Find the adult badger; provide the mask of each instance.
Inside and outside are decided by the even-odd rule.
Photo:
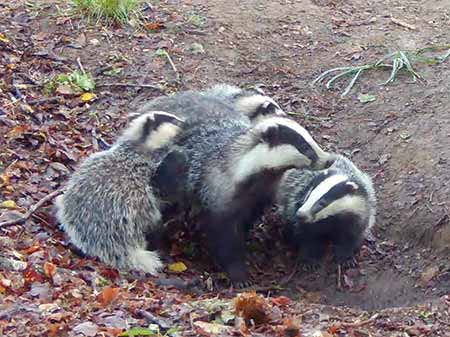
[[[170,96],[164,96],[156,98],[143,105],[136,114],[146,113],[146,111],[159,110],[170,111],[176,115],[187,120],[198,119],[234,118],[246,120],[250,119],[255,122],[264,116],[271,115],[286,116],[286,114],[274,100],[268,96],[259,88],[251,89],[243,89],[227,84],[218,84],[203,91],[189,91],[179,92]]]
[[[320,260],[324,255],[327,243],[332,242],[335,259],[339,264],[355,265],[354,255],[360,247],[365,237],[370,231],[375,222],[376,208],[376,197],[372,182],[369,176],[360,170],[348,159],[341,155],[335,155],[335,160],[329,169],[322,171],[290,170],[285,173],[278,187],[276,201],[278,208],[277,212],[284,225],[286,239],[300,249],[300,260],[304,263],[306,268],[316,268]]]
[[[187,181],[187,190],[200,206],[200,223],[206,233],[212,254],[228,274],[233,284],[239,288],[248,284],[248,275],[245,263],[244,235],[246,227],[252,224],[262,213],[264,209],[272,204],[276,186],[283,173],[290,168],[303,168],[322,169],[330,165],[332,156],[322,150],[307,131],[294,121],[287,118],[275,117],[268,117],[253,125],[248,121],[232,118],[216,119],[213,124],[206,120],[199,120],[184,128],[176,143],[187,153],[189,170]]]
[[[149,112],[138,117],[130,123],[116,143],[109,150],[93,154],[85,160],[69,180],[64,194],[57,198],[56,203],[57,218],[73,244],[84,254],[97,257],[103,262],[113,267],[123,270],[139,270],[155,275],[162,266],[158,253],[154,251],[146,250],[145,234],[152,230],[159,231],[161,224],[161,212],[166,202],[172,203],[183,197],[183,172],[186,162],[185,155],[176,148],[169,149],[168,145],[180,131],[181,120],[176,116],[163,112]],[[176,173],[179,180],[173,181]]]

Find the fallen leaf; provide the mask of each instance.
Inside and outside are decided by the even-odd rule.
[[[301,337],[300,331],[300,327],[298,323],[293,321],[292,319],[285,319],[283,323],[283,336],[288,337]]]
[[[146,336],[154,336],[156,332],[148,328],[137,327],[133,327],[120,335],[121,336],[129,337]]]
[[[268,305],[265,299],[254,292],[246,292],[248,293],[243,293],[238,296],[235,301],[235,309],[237,314],[242,317],[247,321],[253,320],[256,325],[261,324],[267,322],[269,319],[269,314],[268,316],[269,309]]]
[[[425,285],[426,285],[436,276],[439,271],[439,267],[437,266],[433,266],[426,268],[424,272],[421,274],[420,279],[422,284]]]
[[[63,95],[71,96],[77,94],[77,93],[70,85],[66,84],[61,84],[63,85],[59,85],[56,90],[56,93]]]
[[[29,126],[25,125],[20,125],[15,127],[8,132],[6,137],[9,139],[15,139],[23,136],[24,133],[29,130]]]
[[[179,262],[171,264],[168,267],[169,271],[177,273],[181,273],[187,270],[188,269],[186,265],[182,262]]]
[[[0,41],[4,42],[5,43],[9,43],[10,41],[4,34],[0,33]]]
[[[150,22],[152,23],[148,23],[144,24],[144,27],[149,30],[153,31],[157,31],[162,29],[165,28],[164,24],[161,22]]]
[[[231,330],[233,329],[229,326],[214,323],[210,323],[201,321],[197,321],[192,324],[195,326],[198,333],[203,336],[211,337],[211,335],[215,336],[224,335],[231,335]]]
[[[291,301],[288,297],[284,296],[278,296],[280,297],[272,298],[272,303],[273,303],[278,306],[286,306],[290,304],[291,302]]]
[[[56,271],[56,265],[50,262],[45,262],[44,266],[43,268],[46,276],[50,278],[52,278]]]
[[[18,208],[17,207],[17,205],[14,200],[6,200],[4,201],[0,204],[0,206],[1,208],[14,209]]]
[[[73,328],[73,330],[74,332],[84,334],[82,335],[89,337],[95,337],[98,331],[98,326],[95,324],[91,322],[85,322],[80,324],[79,324]]]
[[[120,291],[120,288],[107,287],[100,293],[99,298],[99,302],[104,306],[106,306],[113,302],[118,296]]]
[[[83,102],[88,102],[96,98],[96,95],[95,94],[90,92],[85,92],[87,93],[83,93],[80,97]]]
[[[377,97],[375,95],[367,94],[359,94],[358,96],[358,100],[362,103],[367,103],[375,101]]]
[[[35,244],[26,249],[22,251],[23,253],[27,254],[31,254],[41,249],[40,245],[39,244]]]

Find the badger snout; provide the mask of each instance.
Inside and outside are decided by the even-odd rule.
[[[302,223],[308,223],[313,221],[313,217],[307,212],[305,212],[300,209],[296,212],[296,216],[299,222]]]

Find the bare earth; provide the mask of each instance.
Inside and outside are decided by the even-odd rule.
[[[342,289],[337,288],[336,266],[329,262],[317,273],[305,273],[293,263],[292,253],[277,240],[277,226],[268,218],[255,231],[249,260],[256,284],[269,301],[282,295],[290,299],[288,306],[272,300],[272,321],[246,331],[231,326],[223,335],[288,336],[283,319],[299,321],[301,336],[311,336],[316,331],[322,331],[318,336],[450,336],[450,185],[450,61],[435,65],[419,62],[415,68],[427,81],[413,83],[406,73],[391,85],[380,86],[389,76],[389,71],[364,74],[346,98],[339,97],[347,82],[338,82],[334,91],[310,84],[321,72],[334,67],[372,63],[389,52],[450,44],[450,0],[397,1],[323,0],[273,1],[155,1],[144,13],[148,30],[94,26],[68,10],[68,4],[52,1],[6,1],[0,5],[0,201],[15,200],[17,210],[0,208],[0,221],[9,219],[18,211],[23,212],[47,194],[59,188],[84,156],[108,147],[126,121],[126,115],[148,99],[179,90],[195,89],[219,82],[228,82],[243,86],[258,83],[310,131],[325,148],[347,154],[374,178],[379,200],[378,220],[375,228],[376,242],[363,247],[359,256],[360,268],[344,272]],[[128,328],[156,323],[163,331],[176,326],[182,336],[221,335],[199,328],[197,322],[212,322],[215,317],[199,303],[208,298],[231,299],[237,294],[228,290],[201,247],[195,246],[194,254],[186,254],[192,234],[178,231],[165,253],[168,263],[182,261],[188,266],[179,289],[161,287],[155,278],[122,276],[91,259],[82,259],[70,252],[47,204],[24,224],[0,230],[0,336],[117,336]],[[77,93],[46,90],[45,82],[57,75],[79,69],[77,57],[85,70],[94,74],[97,85],[95,101],[84,103]],[[102,85],[119,83],[160,85],[162,90],[141,87]],[[154,54],[159,47],[167,49],[176,69],[163,57]],[[360,93],[376,95],[376,101],[363,104],[357,99]],[[108,287],[119,288],[111,303],[103,298]],[[216,289],[207,291],[204,282],[211,276]],[[151,312],[158,319],[154,322],[141,312]],[[11,267],[10,260],[24,262]],[[152,30],[159,21],[164,27]],[[370,317],[374,318],[362,324],[357,323]],[[201,280],[193,286],[190,280]]]

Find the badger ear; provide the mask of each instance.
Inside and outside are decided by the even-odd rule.
[[[274,144],[278,143],[280,136],[279,134],[280,132],[278,125],[269,125],[266,130],[264,130],[261,136],[262,140],[267,143],[270,144]]]
[[[352,190],[350,191],[355,191],[359,189],[359,187],[355,182],[349,181],[347,183],[346,181],[346,186],[347,186]]]

